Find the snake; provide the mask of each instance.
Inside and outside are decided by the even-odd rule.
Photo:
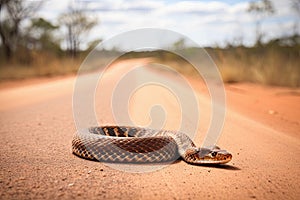
[[[110,125],[106,126],[96,126],[78,130],[73,137],[72,142],[72,153],[82,158],[103,162],[120,163],[149,163],[172,162],[180,158],[189,164],[201,165],[204,164],[224,164],[229,162],[232,158],[232,154],[223,149],[221,149],[217,146],[207,147],[197,147],[187,134],[180,131],[150,129],[150,128],[124,126],[117,126]]]

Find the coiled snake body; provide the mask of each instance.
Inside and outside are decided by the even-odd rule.
[[[129,162],[134,163],[157,162],[169,162],[176,160],[180,157],[189,164],[223,164],[228,162],[232,159],[232,155],[230,153],[215,146],[211,148],[197,148],[191,139],[184,133],[175,131],[157,130],[136,127],[114,126],[102,126],[100,127],[92,127],[88,129],[77,131],[72,141],[72,152],[76,155],[83,158],[107,162]]]

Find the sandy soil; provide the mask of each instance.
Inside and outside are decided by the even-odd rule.
[[[233,160],[226,165],[218,167],[214,166],[199,166],[189,165],[182,161],[176,162],[162,169],[147,173],[130,173],[114,169],[106,164],[81,159],[73,155],[70,151],[72,137],[76,130],[73,119],[72,106],[72,96],[75,77],[69,77],[58,80],[43,81],[40,83],[36,81],[10,85],[0,86],[0,132],[1,136],[0,145],[0,199],[7,199],[300,199],[300,163],[299,159],[300,147],[300,91],[295,89],[260,86],[252,84],[243,84],[225,85],[227,98],[227,111],[223,132],[217,144],[233,153]],[[148,125],[154,119],[161,117],[159,112],[149,114],[149,110],[153,104],[153,99],[157,99],[164,107],[167,117],[164,126],[173,129],[178,128],[180,113],[176,99],[166,91],[153,86],[148,86],[135,93],[129,101],[128,108],[132,120],[139,125]],[[127,63],[120,63],[111,70],[102,80],[96,96],[96,112],[100,123],[113,123],[114,119],[109,105],[110,100],[106,98],[119,80],[120,74],[132,67],[145,62],[144,60],[135,60]],[[197,90],[197,98],[202,115],[195,140],[196,144],[201,144],[210,121],[210,100],[203,86],[191,78],[190,81]],[[145,70],[142,74],[152,77],[164,77],[163,74]],[[181,92],[185,93],[185,89],[179,85],[171,78],[168,83],[179,87]],[[137,168],[149,167],[141,165]]]

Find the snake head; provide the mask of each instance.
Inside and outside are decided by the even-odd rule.
[[[188,151],[185,157],[185,160],[190,163],[195,164],[223,164],[227,163],[232,159],[232,155],[228,152],[219,148],[196,148],[196,149]]]

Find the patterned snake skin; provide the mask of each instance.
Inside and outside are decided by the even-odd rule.
[[[185,134],[180,132],[163,130],[156,130],[136,127],[114,126],[104,126],[100,127],[94,127],[76,132],[72,142],[72,152],[79,157],[106,162],[146,163],[153,162],[171,162],[176,160],[180,157],[189,164],[223,164],[228,162],[232,159],[232,155],[225,150],[222,150],[216,146],[211,148],[197,148],[191,139]]]

